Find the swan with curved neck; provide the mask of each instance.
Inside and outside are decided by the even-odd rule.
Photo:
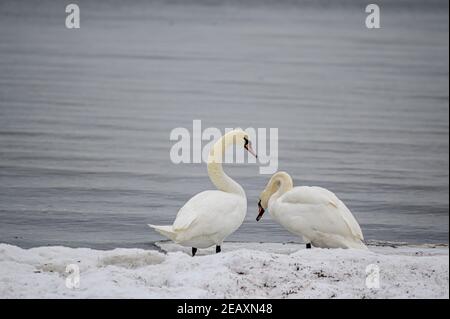
[[[247,151],[248,151],[255,156],[257,156],[251,147],[251,144],[246,133],[240,130],[235,130],[226,134],[214,144],[209,154],[207,168],[210,179],[217,189],[228,193],[232,193],[245,196],[245,192],[241,186],[227,175],[225,173],[223,169],[222,164],[225,154],[226,149],[230,146],[235,144],[239,145],[242,144]]]
[[[247,202],[246,195],[242,187],[225,173],[223,169],[222,164],[226,149],[232,145],[242,146],[250,153],[256,156],[251,146],[248,135],[243,131],[239,129],[230,132],[221,137],[213,146],[209,154],[207,168],[209,177],[211,181],[217,189],[205,191],[198,194],[191,198],[179,211],[173,225],[158,226],[149,224],[149,226],[157,231],[166,237],[183,246],[192,247],[192,255],[194,256],[198,248],[207,248],[216,244],[216,252],[220,252],[222,243],[224,239],[239,228],[245,218],[247,207]]]
[[[262,217],[266,209],[268,209],[272,217],[289,231],[294,234],[303,237],[308,249],[312,246],[324,248],[354,248],[367,249],[363,241],[364,239],[360,226],[350,211],[346,206],[335,194],[328,190],[320,187],[310,187],[306,186],[294,187],[291,176],[285,172],[277,172],[272,176],[263,192],[260,194],[260,200],[258,204],[259,212],[256,220],[259,221]]]

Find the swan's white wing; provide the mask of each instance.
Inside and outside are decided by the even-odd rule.
[[[219,231],[225,226],[223,223],[227,223],[228,220],[232,220],[233,213],[237,210],[243,199],[236,195],[227,193],[217,190],[212,190],[199,193],[190,199],[179,211],[173,225],[174,231],[181,231],[195,228],[204,235],[209,234],[213,234]]]
[[[354,236],[362,240],[364,240],[362,232],[359,224],[351,212],[345,204],[332,192],[326,189],[319,187],[309,187],[312,189],[320,193],[331,202],[333,202],[335,207],[339,212]]]
[[[351,233],[357,238],[363,240],[363,235],[360,227],[353,215],[343,202],[333,193],[326,189],[319,187],[311,187],[304,186],[300,187],[296,187],[279,198],[282,203],[291,204],[328,206],[327,211],[331,210],[340,215]],[[320,210],[316,210],[316,212],[320,212]]]

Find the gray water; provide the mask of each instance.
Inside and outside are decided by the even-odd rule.
[[[367,239],[417,243],[448,242],[449,208],[449,82],[448,1],[380,1],[382,29],[368,30],[365,26],[365,1],[325,1],[173,1],[169,3],[140,1],[77,1],[81,10],[81,30],[65,29],[65,1],[1,1],[0,6],[0,242],[23,246],[60,245],[102,248],[121,247],[148,247],[162,237],[148,228],[145,224],[170,224],[185,201],[198,192],[213,188],[203,164],[173,164],[169,158],[171,130],[176,127],[192,128],[192,119],[201,119],[204,127],[279,127],[279,168],[292,174],[296,185],[318,185],[334,191],[348,206],[359,221]],[[266,216],[259,223],[255,222],[257,197],[270,176],[258,174],[257,164],[227,165],[226,172],[241,183],[247,193],[249,205],[246,221],[228,240],[277,242],[298,240]]]

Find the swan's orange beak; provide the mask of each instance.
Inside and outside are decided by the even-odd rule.
[[[250,142],[247,142],[244,146],[245,149],[251,154],[257,158],[258,158],[257,154],[256,153],[253,149]]]
[[[259,200],[258,205],[259,212],[257,217],[256,220],[257,221],[259,221],[262,217],[265,211],[261,204],[261,200]]]

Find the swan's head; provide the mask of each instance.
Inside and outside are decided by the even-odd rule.
[[[224,155],[227,148],[232,145],[236,145],[236,147],[242,147],[251,154],[257,158],[257,154],[253,149],[249,136],[246,132],[241,129],[236,129],[229,132],[224,135],[214,144],[209,153],[208,160],[208,164],[217,163],[223,163]]]
[[[252,146],[249,136],[246,132],[241,129],[238,129],[231,131],[224,135],[223,142],[223,146],[225,149],[228,145],[233,144],[240,146],[240,145],[244,147],[244,149],[257,158],[258,157]]]
[[[264,190],[260,195],[260,199],[258,203],[258,215],[256,219],[258,221],[261,219],[266,210],[268,206],[268,203],[272,194],[276,192],[275,185],[270,185],[268,184]]]
[[[257,154],[256,153],[252,147],[251,141],[249,140],[248,136],[246,137],[244,137],[244,149],[245,149],[251,154],[257,158],[258,158]]]
[[[260,220],[268,207],[269,201],[272,195],[279,190],[282,183],[285,183],[288,189],[292,188],[292,180],[290,176],[285,172],[276,172],[271,178],[265,188],[260,195],[260,199],[258,203],[258,215],[256,219],[258,221]]]
[[[240,129],[230,132],[233,133],[235,138],[238,145],[243,145],[244,149],[257,158],[258,157],[256,153],[252,147],[252,144],[247,133],[244,131]]]

